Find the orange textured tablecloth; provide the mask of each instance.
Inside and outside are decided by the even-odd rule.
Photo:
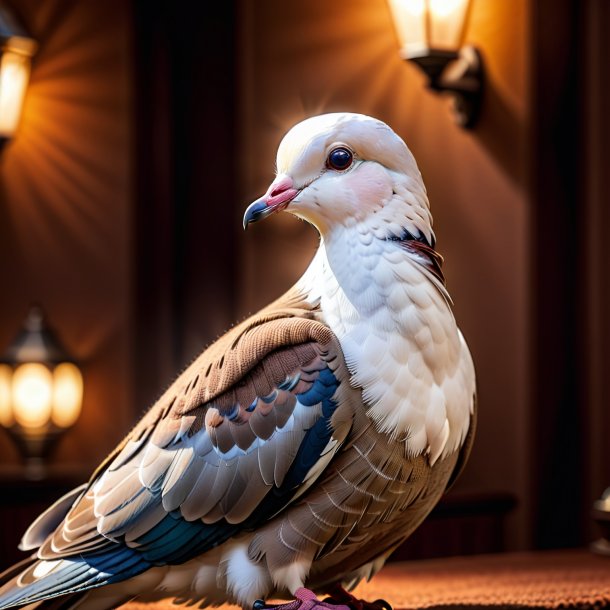
[[[610,608],[610,558],[598,556],[584,550],[562,551],[476,556],[388,564],[371,582],[360,584],[353,594],[368,600],[383,598],[391,603],[395,610],[441,608],[445,609],[502,608],[518,609],[533,608]],[[176,610],[177,606],[168,601],[149,605],[131,603],[122,607],[131,610]],[[235,607],[223,606],[227,609]]]

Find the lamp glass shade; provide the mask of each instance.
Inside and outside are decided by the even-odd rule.
[[[30,74],[30,59],[27,55],[9,50],[5,50],[0,59],[0,137],[9,138],[14,134],[20,119],[23,102]]]
[[[17,423],[24,429],[40,429],[47,425],[51,418],[53,398],[53,376],[48,367],[41,363],[26,363],[18,366],[13,373],[12,389],[13,414]]]
[[[395,28],[399,41],[403,55],[407,56],[412,53],[420,51],[427,47],[426,17],[427,8],[427,4],[426,0],[389,0],[389,4]]]
[[[12,408],[11,392],[12,380],[12,368],[8,365],[4,364],[0,364],[0,425],[7,427],[13,426],[14,420]]]
[[[83,386],[83,381],[81,373],[77,366],[71,363],[61,363],[53,370],[53,389],[52,412],[51,417],[54,424],[61,428],[66,428],[72,426],[77,420],[80,415],[82,406]]]
[[[408,58],[421,53],[429,49],[453,51],[460,47],[462,41],[469,0],[388,0],[396,30],[404,57]]]
[[[431,48],[454,50],[460,47],[461,45],[468,6],[468,0],[429,0],[430,22],[430,36],[429,43]]]

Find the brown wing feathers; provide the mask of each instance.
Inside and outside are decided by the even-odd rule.
[[[296,506],[278,523],[268,524],[258,530],[250,546],[250,557],[257,558],[265,552],[267,564],[274,567],[285,565],[300,555],[315,558],[314,570],[310,575],[312,586],[336,581],[337,573],[347,573],[391,550],[407,536],[423,520],[442,493],[444,483],[455,464],[455,456],[439,461],[432,468],[425,456],[406,459],[404,445],[394,440],[390,443],[374,429],[364,415],[357,413],[355,427],[363,432],[352,439],[327,469],[305,501]],[[279,530],[282,544],[273,544]]]
[[[63,524],[41,549],[41,556],[51,558],[105,547],[120,538],[131,545],[170,512],[177,510],[188,521],[240,523],[251,515],[273,485],[281,486],[307,431],[321,416],[321,405],[298,406],[296,395],[307,393],[325,369],[334,370],[343,362],[337,342],[328,328],[312,319],[311,310],[289,307],[269,310],[235,328],[207,350],[181,375],[108,460],[80,501],[70,511]],[[339,414],[332,420],[338,424],[337,439],[340,444],[347,433],[350,416]],[[325,456],[319,472],[332,456]]]

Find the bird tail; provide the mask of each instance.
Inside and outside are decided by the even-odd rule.
[[[10,588],[17,580],[22,573],[36,563],[37,559],[35,555],[33,555],[11,566],[0,574],[0,592]]]
[[[107,610],[118,607],[133,597],[130,592],[126,594],[125,589],[112,591],[113,586],[103,587],[105,591],[100,591],[100,589],[76,591],[57,596],[32,601],[30,596],[21,591],[21,596],[19,593],[21,588],[19,578],[29,569],[35,568],[38,561],[35,557],[31,557],[13,566],[0,575],[0,608],[13,608],[23,610]]]
[[[21,606],[21,610],[74,610],[79,607],[84,608],[81,604],[88,595],[88,591],[70,594],[57,598],[47,599],[24,606]]]
[[[47,610],[67,610],[78,607],[104,610],[115,607],[114,595],[111,588],[103,585],[113,585],[145,571],[151,565],[142,561],[136,552],[126,547],[120,547],[92,554],[52,560],[41,560],[33,556],[13,566],[0,575],[0,610],[11,608],[21,608]],[[123,589],[121,597],[126,593]]]
[[[34,555],[6,569],[4,573],[0,574],[0,609],[9,608],[25,608],[29,610],[40,609],[67,610],[73,607],[77,599],[81,595],[82,591],[69,591],[67,596],[58,597],[62,590],[54,591],[53,582],[55,574],[50,578],[36,576],[36,569],[47,562],[39,560]],[[65,569],[61,564],[56,571],[60,583],[66,579],[61,577]],[[53,563],[60,564],[60,560]],[[73,603],[68,603],[71,599]]]

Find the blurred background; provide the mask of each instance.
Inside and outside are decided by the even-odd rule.
[[[0,560],[3,566],[19,557],[15,546],[28,523],[50,502],[83,481],[190,360],[231,325],[283,293],[305,269],[317,245],[315,230],[284,214],[243,232],[240,219],[247,204],[265,191],[273,177],[275,150],[284,133],[298,120],[324,111],[354,111],[381,118],[403,137],[417,159],[429,193],[437,238],[456,315],[473,354],[478,376],[480,418],[474,450],[462,479],[398,557],[416,557],[586,545],[599,535],[589,513],[593,502],[610,483],[610,410],[608,406],[610,278],[606,231],[609,227],[610,95],[610,5],[603,0],[471,0],[463,40],[478,46],[486,71],[481,113],[473,130],[456,126],[448,97],[428,90],[426,76],[401,56],[387,0],[294,0],[236,0],[216,3],[145,0],[11,0],[10,4],[37,45],[19,127],[0,153],[0,351],[12,342],[32,302],[43,304],[50,324],[83,374],[83,411],[74,426],[61,436],[37,480],[30,479],[10,434],[0,431]]]

